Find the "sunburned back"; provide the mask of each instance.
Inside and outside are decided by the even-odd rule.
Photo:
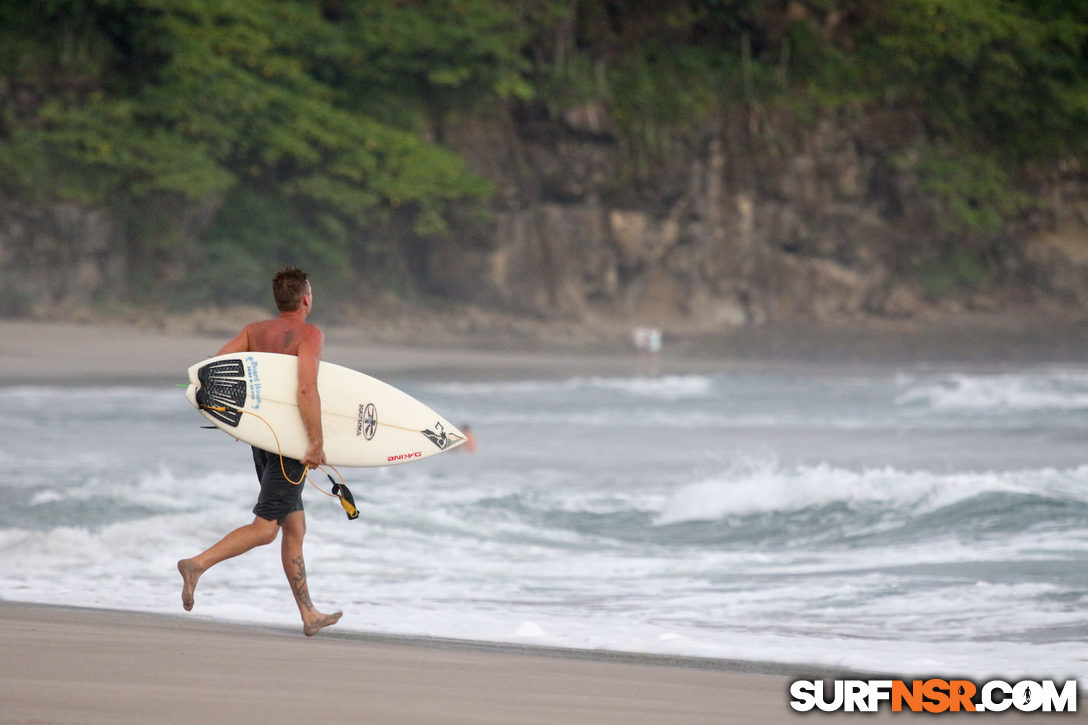
[[[278,318],[253,323],[247,327],[248,342],[250,351],[298,355],[298,349],[300,344],[306,337],[312,326],[302,321]]]

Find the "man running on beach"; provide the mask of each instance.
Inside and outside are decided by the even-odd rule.
[[[303,478],[306,467],[315,468],[326,463],[321,422],[321,403],[317,387],[317,374],[323,343],[323,332],[305,321],[313,306],[312,290],[306,273],[294,267],[284,267],[273,278],[273,291],[280,317],[249,324],[216,355],[241,352],[269,352],[298,356],[298,405],[310,442],[303,459],[282,458],[277,454],[253,448],[253,456],[261,487],[252,523],[234,530],[200,555],[177,562],[183,580],[182,601],[185,610],[190,611],[194,604],[194,593],[199,577],[217,563],[244,553],[255,547],[272,543],[282,527],[282,563],[301,615],[305,635],[310,636],[340,620],[342,613],[324,614],[315,608],[310,598],[302,549],[306,526],[301,496],[303,486],[285,479],[285,474],[296,482]]]

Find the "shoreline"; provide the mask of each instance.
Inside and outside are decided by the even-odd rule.
[[[713,335],[667,336],[665,348],[656,362],[637,352],[624,335],[616,331],[593,336],[584,330],[576,337],[467,334],[463,338],[449,332],[431,338],[421,331],[367,333],[355,327],[327,326],[323,359],[383,378],[514,379],[592,375],[696,374],[723,371],[803,369],[815,372],[845,369],[885,369],[891,367],[953,367],[985,370],[1027,365],[1076,365],[1088,363],[1088,324],[1079,322],[967,317],[938,323],[903,323],[847,327],[766,326]],[[128,384],[185,383],[188,366],[213,355],[232,333],[224,332],[234,321],[223,319],[221,328],[153,326],[119,322],[48,322],[0,318],[0,385],[55,384]]]
[[[361,631],[341,628],[334,625],[322,630],[316,637],[322,639],[403,648],[471,653],[511,655],[522,657],[646,666],[789,678],[890,677],[888,673],[861,673],[847,668],[803,663],[737,659],[605,649],[595,649],[499,641]],[[156,612],[0,599],[0,621],[28,617],[43,621],[58,621],[88,617],[143,620],[147,625],[171,628],[187,626],[192,623],[218,629],[296,638],[301,635],[301,627],[215,619],[208,615]]]

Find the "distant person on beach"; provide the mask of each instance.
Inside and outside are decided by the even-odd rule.
[[[476,452],[476,442],[468,424],[463,424],[460,428],[461,433],[464,435],[465,441],[463,445],[457,450],[462,450],[469,453],[473,453]]]
[[[640,326],[632,329],[632,342],[641,355],[645,354],[648,364],[648,373],[657,376],[660,372],[660,362],[662,346],[662,333],[661,328]]]
[[[183,579],[182,601],[185,611],[193,610],[195,586],[201,575],[217,563],[244,553],[255,547],[272,543],[282,529],[282,563],[301,615],[305,635],[310,636],[341,619],[342,611],[324,615],[314,607],[309,594],[303,551],[306,523],[301,497],[306,468],[315,468],[326,463],[321,422],[321,403],[317,387],[317,373],[323,345],[323,332],[305,321],[313,306],[312,289],[305,272],[295,267],[284,267],[273,277],[273,292],[279,313],[278,317],[245,325],[239,334],[220,349],[217,355],[241,352],[269,352],[298,356],[298,405],[309,440],[309,446],[303,458],[298,460],[253,448],[253,456],[261,488],[255,508],[253,522],[232,531],[207,550],[192,558],[179,561],[177,565]]]

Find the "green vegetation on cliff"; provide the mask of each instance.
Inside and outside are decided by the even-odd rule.
[[[229,289],[241,300],[260,293],[237,283],[254,265],[297,258],[345,282],[360,274],[403,274],[398,247],[410,238],[441,240],[455,219],[486,209],[493,183],[469,171],[465,160],[441,143],[444,122],[491,112],[503,104],[560,112],[587,103],[605,109],[628,158],[630,179],[649,179],[671,144],[733,109],[747,110],[757,124],[770,109],[806,120],[835,108],[882,108],[923,118],[927,145],[912,155],[925,189],[938,201],[946,237],[986,238],[1027,202],[1011,182],[1019,170],[1088,152],[1088,5],[1051,0],[281,0],[0,0],[0,194],[34,201],[67,200],[109,207],[123,221],[132,267],[148,270],[129,291],[136,297],[180,280],[192,303]],[[949,258],[962,268],[962,250],[950,250]]]

